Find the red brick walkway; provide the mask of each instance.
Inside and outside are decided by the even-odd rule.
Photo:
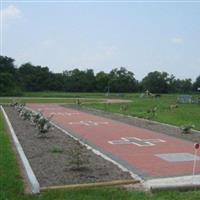
[[[54,104],[30,104],[27,106],[35,110],[42,110],[46,116],[54,115],[52,120],[58,125],[75,135],[86,140],[90,144],[101,150],[111,157],[120,161],[129,168],[133,170],[133,172],[138,174],[144,178],[157,177],[166,177],[188,175],[192,174],[193,161],[191,160],[183,161],[189,158],[185,155],[193,156],[194,152],[194,144],[186,141],[155,132],[129,125],[116,121],[86,113],[72,109],[66,108]],[[168,154],[167,157],[172,159],[169,161],[162,159],[162,154]],[[197,173],[200,173],[200,162],[198,159],[196,168]],[[174,153],[179,156],[174,158]],[[184,153],[184,155],[180,154],[178,153]],[[200,155],[199,151],[197,155]]]

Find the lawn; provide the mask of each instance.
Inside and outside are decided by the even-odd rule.
[[[116,188],[112,187],[96,188],[74,189],[57,190],[44,192],[38,195],[28,195],[23,193],[23,184],[18,168],[16,161],[15,155],[14,155],[8,135],[6,132],[4,121],[1,112],[0,115],[0,200],[57,200],[55,199],[62,200],[108,200],[154,200],[180,200],[200,200],[200,191],[189,191],[185,192],[171,191],[165,191],[154,193],[137,192],[135,191],[129,192],[123,189]]]
[[[90,93],[78,92],[80,93],[74,92],[24,92],[22,97],[0,97],[0,104],[4,103],[8,103],[12,102],[12,99],[14,99],[18,100],[22,102],[30,103],[74,103],[77,98],[87,98],[84,100],[81,101],[101,101],[101,99],[111,98],[126,98],[126,99],[136,95],[137,94],[127,94],[129,93],[122,94],[112,93],[108,96],[104,93]]]
[[[124,114],[138,117],[143,118],[148,118],[152,120],[179,126],[186,125],[195,125],[195,129],[196,129],[200,130],[200,104],[193,103],[177,104],[177,99],[178,95],[164,95],[163,94],[161,98],[154,98],[150,97],[142,98],[138,95],[137,94],[133,95],[126,95],[127,99],[133,100],[132,101],[132,103],[129,103],[125,105],[123,104],[105,104],[107,103],[101,104],[93,102],[92,102],[83,106],[98,109],[110,112],[116,113],[120,113]],[[152,113],[148,113],[148,111],[154,108],[157,107],[157,109],[154,117]],[[179,106],[176,108],[170,109],[170,105],[174,105],[176,104]]]
[[[53,92],[28,92],[22,97],[15,98],[17,102],[36,103],[51,103],[74,104],[77,102],[77,99],[80,99],[82,105],[87,107],[92,108],[98,109],[110,112],[119,113],[138,117],[143,118],[149,118],[152,120],[175,125],[179,126],[186,125],[195,125],[195,129],[200,130],[200,104],[189,103],[187,104],[178,104],[178,108],[170,109],[170,105],[177,103],[178,94],[172,94],[162,95],[161,98],[150,98],[152,97],[145,98],[141,98],[140,94],[134,93],[126,93],[122,94],[112,93],[108,96],[105,96],[105,93],[75,93]],[[125,99],[132,100],[132,103],[124,104],[106,104],[101,102],[106,99],[110,98]],[[12,101],[13,98],[5,97],[0,97],[0,104],[13,102]],[[157,106],[157,110],[155,116],[147,113],[147,111]],[[196,97],[194,98],[200,97],[200,95],[196,94],[192,96]],[[126,110],[122,108],[126,106]]]

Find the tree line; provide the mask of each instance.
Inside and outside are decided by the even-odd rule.
[[[156,71],[148,73],[141,81],[136,80],[133,72],[129,71],[123,67],[113,69],[108,73],[101,71],[96,74],[94,73],[93,69],[81,70],[77,68],[72,70],[66,70],[61,73],[54,73],[50,71],[48,67],[36,66],[30,63],[25,63],[18,67],[14,65],[15,59],[5,56],[0,56],[0,96],[12,96],[21,95],[25,91],[51,91],[74,92],[115,92],[119,93],[128,92],[141,92],[147,90],[153,93],[188,93],[192,92],[197,91],[197,88],[200,88],[200,74],[196,79],[194,84],[190,78],[186,79],[177,79],[174,75],[170,75],[166,72],[162,72]]]

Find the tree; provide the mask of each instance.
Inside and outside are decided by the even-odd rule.
[[[96,87],[97,91],[101,92],[105,92],[109,90],[109,84],[108,86],[109,82],[109,74],[106,73],[102,71],[96,74]]]
[[[18,86],[18,81],[17,83],[18,78],[16,74],[17,73],[17,69],[15,67],[14,63],[14,59],[4,56],[0,56],[0,96],[6,96],[21,95],[21,91]]]
[[[116,68],[112,70],[109,74],[109,84],[111,92],[132,92],[136,91],[137,87],[137,83],[138,84],[135,78],[134,77],[134,73],[131,72],[126,69],[127,68],[121,67],[120,69]]]
[[[19,96],[21,95],[21,91],[19,87],[18,87],[14,78],[12,74],[8,73],[0,73],[0,96]]]
[[[192,80],[190,79],[176,79],[175,76],[171,75],[170,79],[169,80],[169,91],[167,92],[176,93],[187,93],[192,91]]]
[[[188,93],[192,91],[192,80],[190,79],[182,79],[184,80],[180,80],[180,92],[183,93]]]
[[[84,71],[82,71],[78,69],[76,69],[69,71],[65,71],[63,72],[64,78],[65,91],[74,92],[91,92],[95,91],[95,78],[94,73],[92,69],[88,69]]]
[[[147,76],[143,78],[142,83],[142,85],[145,90],[148,89],[150,92],[155,93],[166,93],[168,92],[169,80],[168,73],[164,72],[160,73],[162,72],[155,71],[153,72],[149,72]]]
[[[48,67],[35,66],[30,63],[26,63],[22,65],[21,65],[18,71],[18,74],[20,78],[20,83],[22,88],[26,91],[43,91],[48,89],[48,81],[50,74]]]
[[[0,73],[8,73],[14,75],[16,73],[16,69],[14,65],[14,59],[11,58],[6,56],[0,56]]]
[[[50,73],[48,78],[46,82],[47,83],[47,87],[46,90],[53,91],[64,91],[64,77],[62,73]]]
[[[200,88],[200,74],[196,79],[193,85],[193,90],[196,91],[197,91],[198,88]]]

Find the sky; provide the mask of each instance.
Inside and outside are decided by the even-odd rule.
[[[77,68],[84,70],[90,68],[94,69],[95,73],[102,71],[108,72],[114,68],[123,66],[134,73],[136,79],[140,80],[150,72],[155,71],[165,71],[181,79],[190,78],[194,81],[200,74],[200,1],[178,1],[174,2],[170,1],[119,1],[103,1],[99,2],[95,1],[57,1],[51,2],[28,0],[19,1],[1,0],[1,49],[2,55],[8,56],[14,58],[17,66],[26,62],[30,62],[35,65],[48,66],[51,71],[56,72],[60,72]]]

